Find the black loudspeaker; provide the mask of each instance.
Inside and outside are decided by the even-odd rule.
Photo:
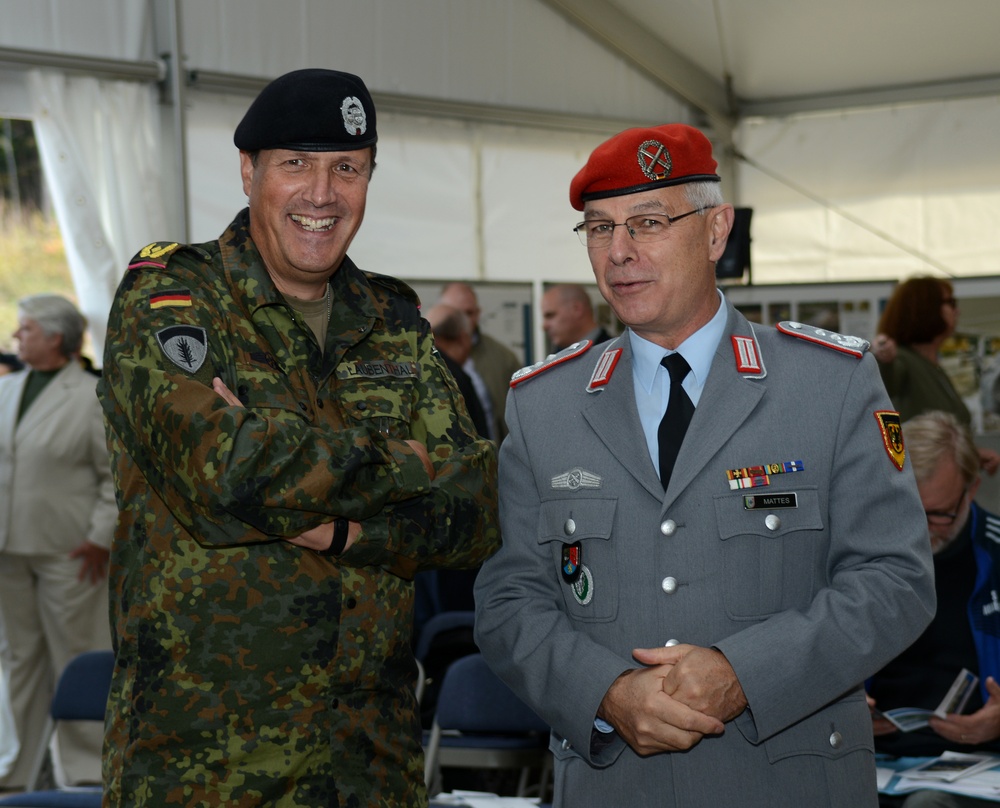
[[[721,280],[742,281],[745,275],[748,282],[750,278],[751,262],[751,247],[750,225],[753,212],[751,208],[735,208],[735,214],[734,223],[723,254],[716,264],[716,277]]]

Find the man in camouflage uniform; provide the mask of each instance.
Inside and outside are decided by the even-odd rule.
[[[368,91],[356,75],[308,69],[282,76],[262,91],[235,132],[248,204],[217,241],[193,246],[151,244],[136,257],[122,281],[111,314],[100,397],[105,411],[121,513],[113,549],[111,610],[117,655],[105,741],[105,805],[426,806],[414,688],[416,669],[410,649],[414,572],[434,566],[476,566],[498,546],[495,504],[496,459],[491,443],[479,440],[407,286],[393,279],[360,271],[345,253],[361,222],[375,151],[375,111]]]

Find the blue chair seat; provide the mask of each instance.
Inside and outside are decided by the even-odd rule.
[[[46,790],[6,796],[0,799],[0,806],[19,806],[23,808],[100,808],[102,801],[102,793],[99,787],[92,790]]]

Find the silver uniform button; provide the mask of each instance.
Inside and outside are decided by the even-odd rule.
[[[661,584],[661,587],[666,594],[673,594],[677,588],[677,580],[673,577],[669,576],[664,578]]]
[[[660,530],[663,535],[669,537],[675,534],[677,526],[673,519],[667,519],[661,523]]]
[[[829,742],[834,749],[838,749],[842,746],[843,740],[841,733],[835,731],[830,735]]]
[[[566,535],[573,535],[576,531],[576,526],[575,522],[572,518],[568,518],[565,523],[564,528]]]
[[[773,514],[769,514],[765,519],[765,525],[769,530],[774,531],[778,530],[781,526],[781,520],[777,515]]]
[[[679,640],[675,639],[670,639],[665,643],[665,647],[671,647],[679,644]]]
[[[567,739],[563,739],[560,745],[563,751],[569,751],[572,747],[571,743]]]

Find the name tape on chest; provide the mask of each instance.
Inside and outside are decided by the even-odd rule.
[[[395,362],[387,360],[373,360],[349,362],[338,368],[337,375],[339,379],[348,379],[365,378],[369,379],[386,378],[419,378],[419,369],[416,362]]]
[[[773,509],[796,508],[798,507],[796,491],[787,493],[769,494],[747,495],[743,497],[744,509],[750,510],[759,509]]]

